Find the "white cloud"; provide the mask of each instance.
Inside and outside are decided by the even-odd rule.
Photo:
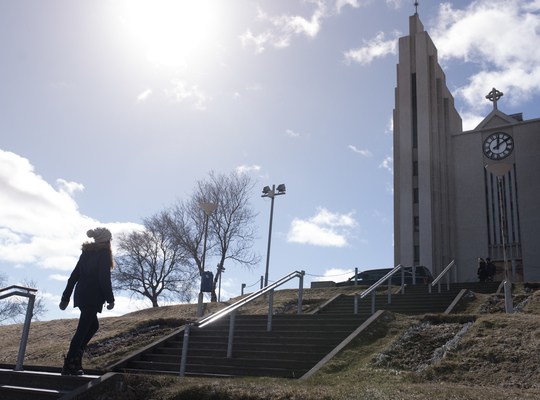
[[[266,44],[272,40],[272,36],[270,32],[266,32],[258,35],[254,35],[249,28],[245,33],[240,36],[240,39],[243,47],[249,47],[253,48],[256,54],[262,53],[266,48]]]
[[[386,127],[385,133],[393,133],[393,127],[394,129],[393,121],[394,123],[393,116],[390,116],[388,123]]]
[[[346,6],[350,6],[354,8],[359,8],[360,6],[358,0],[336,0],[336,4],[335,6],[336,10],[338,13],[341,12],[341,9]]]
[[[321,26],[321,20],[324,16],[324,10],[319,6],[311,16],[309,19],[299,16],[282,16],[272,19],[273,23],[283,35],[289,37],[295,34],[300,35],[304,35],[312,38],[316,36],[320,30]]]
[[[81,243],[89,239],[84,235],[88,229],[97,226],[107,226],[113,234],[137,228],[139,224],[127,223],[110,223],[104,224],[80,213],[77,204],[71,196],[75,191],[83,189],[83,184],[57,179],[58,191],[37,174],[28,160],[14,153],[0,150],[0,205],[0,262],[18,265],[30,264],[42,268],[67,272],[73,268],[79,255]]]
[[[365,157],[372,157],[373,154],[367,149],[358,149],[356,146],[352,145],[348,145],[348,148],[354,152],[361,155]]]
[[[238,296],[241,291],[241,283],[249,283],[247,282],[241,282],[239,283],[236,279],[228,278],[226,273],[222,276],[220,296],[221,301],[226,301],[230,299]],[[245,290],[246,294],[250,290],[246,288]],[[217,288],[217,292],[219,289],[219,284]]]
[[[297,138],[301,136],[301,134],[290,129],[288,129],[287,128],[286,133],[289,137]]]
[[[381,163],[378,168],[382,168],[386,170],[390,173],[393,174],[393,157],[391,156],[387,156]]]
[[[259,165],[241,165],[235,168],[238,173],[243,173],[258,172],[262,169],[261,168]]]
[[[369,41],[364,40],[365,46],[349,50],[344,53],[345,62],[349,64],[354,62],[363,65],[367,65],[377,58],[381,58],[386,56],[389,54],[397,54],[397,39],[400,34],[396,31],[393,35],[393,38],[387,40],[385,33],[379,32],[376,37]]]
[[[283,15],[269,15],[259,8],[257,19],[259,23],[267,26],[260,34],[254,34],[251,29],[247,29],[245,33],[239,37],[243,46],[253,48],[255,53],[262,53],[267,47],[280,48],[284,48],[290,46],[292,39],[297,36],[304,36],[310,38],[315,38],[321,30],[323,21],[328,18],[339,14],[346,5],[357,9],[360,5],[358,0],[308,0],[307,4],[313,4],[315,8],[309,16],[281,14]]]
[[[152,91],[151,89],[148,89],[144,91],[137,96],[137,102],[143,102],[147,100],[150,95],[151,95]]]
[[[67,282],[68,278],[69,280],[69,275],[57,274],[52,274],[47,277],[51,280],[62,282]]]
[[[481,115],[474,112],[464,111],[460,111],[460,115],[462,119],[462,123],[463,129],[464,131],[471,130],[477,127],[480,123],[485,117],[485,115]]]
[[[330,281],[339,282],[344,281],[348,279],[354,275],[354,268],[345,269],[341,268],[329,268],[331,269],[325,270],[322,277],[317,277],[312,280],[317,281]]]
[[[386,4],[391,8],[393,9],[397,9],[401,8],[403,4],[403,0],[386,0]]]
[[[463,9],[454,9],[450,2],[441,4],[435,26],[429,31],[439,51],[439,56],[442,63],[449,63],[453,60],[472,63],[479,69],[469,79],[468,83],[454,91],[455,96],[463,98],[474,111],[490,107],[484,96],[494,87],[504,92],[506,100],[513,104],[521,102],[540,92],[540,26],[540,2],[536,0],[513,1],[505,0],[476,0]]]
[[[202,111],[206,110],[208,104],[211,100],[210,96],[209,96],[196,85],[190,84],[184,81],[179,79],[175,79],[172,83],[172,87],[165,91],[166,95],[170,96],[180,103],[185,102],[191,103],[196,110]]]
[[[75,192],[84,190],[84,185],[81,184],[76,182],[69,182],[63,179],[59,178],[56,182],[58,187],[60,191],[64,192],[72,196]]]
[[[287,236],[287,240],[293,243],[308,244],[317,246],[332,247],[344,247],[348,245],[348,235],[351,229],[357,226],[357,221],[352,217],[353,213],[343,214],[333,213],[324,208],[319,208],[316,215],[306,220],[295,218],[292,222]]]

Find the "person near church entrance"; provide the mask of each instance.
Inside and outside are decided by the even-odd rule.
[[[487,259],[486,257],[486,262],[487,280],[489,281],[493,281],[496,273],[496,267],[489,257]]]
[[[478,258],[478,268],[477,272],[478,278],[480,282],[485,282],[488,278],[488,274],[486,261],[482,258]]]
[[[67,285],[62,295],[59,306],[61,310],[65,310],[69,303],[71,295],[74,289],[74,307],[80,308],[80,317],[76,331],[71,341],[68,352],[64,360],[62,375],[80,375],[84,374],[82,367],[82,357],[86,347],[99,328],[97,313],[101,313],[105,302],[109,303],[106,309],[111,310],[114,306],[115,299],[113,293],[111,279],[111,272],[114,266],[111,244],[112,236],[110,231],[104,227],[88,230],[87,236],[95,240],[91,242],[85,242],[82,246],[82,252],[76,265],[68,280]]]

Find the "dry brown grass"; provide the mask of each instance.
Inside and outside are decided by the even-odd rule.
[[[540,399],[540,290],[532,294],[517,291],[516,302],[524,302],[520,313],[508,315],[501,312],[502,298],[495,296],[478,295],[468,305],[466,315],[450,316],[427,316],[411,317],[395,315],[378,322],[367,332],[353,342],[313,377],[305,381],[268,378],[209,379],[154,376],[125,376],[126,390],[112,397],[121,400],[157,399],[164,400],[202,399],[259,400],[278,400],[407,399],[476,399],[480,400],[515,399]],[[186,321],[195,318],[195,305],[183,305],[141,311],[117,318],[106,318],[101,321],[102,326],[94,342],[95,353],[90,355],[90,365],[99,368],[174,329]],[[76,319],[33,323],[28,348],[27,364],[60,365],[61,355],[66,349],[76,324]],[[0,326],[0,335],[3,339],[0,362],[14,363],[20,336],[20,326]],[[334,289],[311,289],[305,291],[305,309],[311,309],[344,289],[350,292],[351,288]],[[295,290],[275,292],[275,308],[294,313],[296,302]],[[474,321],[458,343],[447,351],[442,359],[432,358],[433,352],[447,343],[468,321]],[[267,312],[267,305],[261,300],[243,311],[251,314]],[[380,363],[382,355],[386,356],[386,363]],[[130,335],[122,342],[122,335]]]

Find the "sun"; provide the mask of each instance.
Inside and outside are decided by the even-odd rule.
[[[199,63],[218,47],[222,12],[222,1],[218,0],[121,0],[121,18],[124,26],[137,47],[144,52],[149,61],[158,66],[169,67],[192,67]]]

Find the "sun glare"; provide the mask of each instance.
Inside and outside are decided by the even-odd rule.
[[[149,60],[156,65],[167,67],[193,67],[212,52],[216,51],[218,46],[220,19],[220,0],[124,0],[122,4],[121,18],[130,35],[135,39],[137,47],[141,47]]]

